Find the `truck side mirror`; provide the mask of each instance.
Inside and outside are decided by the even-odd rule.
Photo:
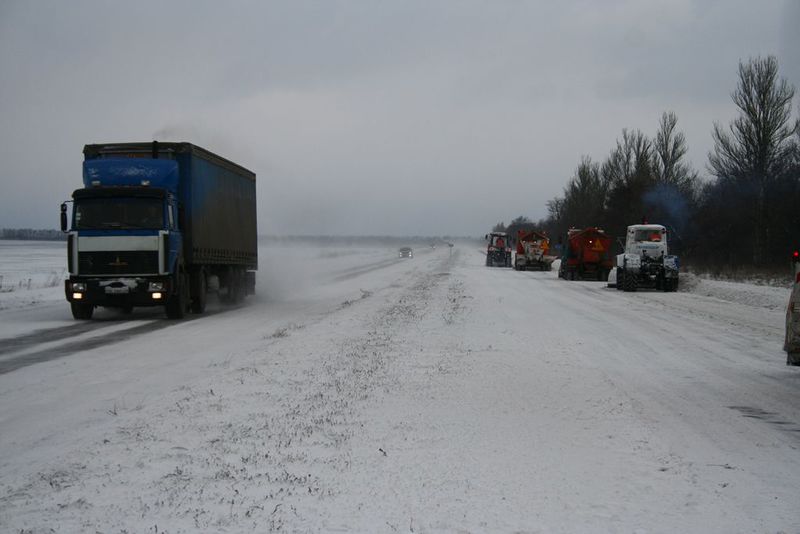
[[[60,222],[61,231],[64,232],[68,231],[67,230],[67,207],[66,203],[62,203],[61,205]]]

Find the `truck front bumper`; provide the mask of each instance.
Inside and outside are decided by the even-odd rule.
[[[78,302],[107,307],[127,307],[160,306],[165,304],[168,296],[172,290],[170,278],[165,276],[143,277],[119,277],[109,278],[79,277],[73,276],[64,282],[66,299],[70,302]]]

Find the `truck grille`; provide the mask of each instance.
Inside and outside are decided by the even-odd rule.
[[[159,273],[158,256],[158,251],[105,251],[101,252],[79,252],[79,275],[118,275],[141,274],[155,274]]]

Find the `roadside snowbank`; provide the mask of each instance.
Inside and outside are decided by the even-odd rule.
[[[734,303],[755,307],[772,309],[772,310],[785,308],[792,290],[783,287],[778,287],[745,282],[735,282],[716,280],[688,273],[681,273],[679,290]]]

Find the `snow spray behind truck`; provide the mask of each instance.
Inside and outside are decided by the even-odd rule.
[[[234,304],[255,291],[255,271],[257,267],[257,234],[255,173],[191,143],[154,143],[93,144],[84,146],[83,188],[74,191],[71,228],[68,233],[68,265],[70,276],[65,282],[66,297],[76,319],[91,319],[95,306],[111,307],[129,311],[136,306],[164,306],[168,318],[182,318],[188,309],[197,314],[205,311],[207,292],[219,290],[221,299]],[[61,205],[61,228],[67,231],[67,205]]]

